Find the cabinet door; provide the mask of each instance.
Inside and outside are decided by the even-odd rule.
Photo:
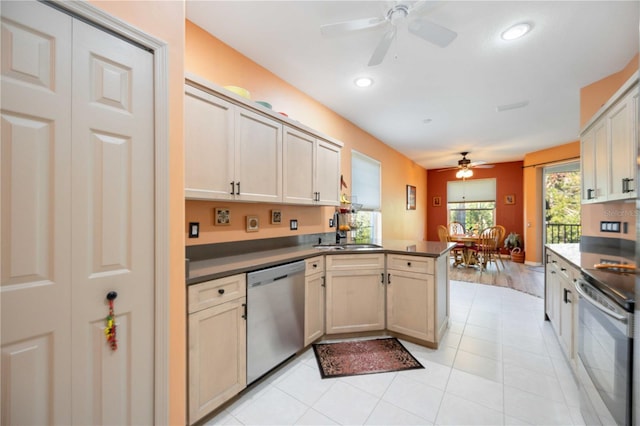
[[[551,255],[551,262],[547,264],[546,287],[546,292],[545,290],[547,315],[556,333],[559,333],[560,328],[560,285],[557,267],[557,259],[555,255]]]
[[[315,151],[316,139],[306,134],[287,127],[285,127],[283,141],[283,201],[288,203],[303,204],[315,204],[316,200],[314,185],[315,163]]]
[[[382,330],[385,328],[384,297],[385,292],[383,280],[384,268],[369,270],[346,270],[330,271],[326,272],[327,309],[326,328],[327,334]]]
[[[609,138],[610,168],[608,194],[608,199],[611,200],[631,198],[635,198],[636,191],[634,190],[635,186],[634,178],[637,153],[635,139],[633,134],[634,128],[634,118],[632,115],[635,109],[635,100],[633,96],[637,91],[632,91],[617,104],[612,109],[607,115]]]
[[[304,344],[306,346],[312,343],[317,339],[324,335],[325,293],[325,282],[324,273],[322,272],[305,277],[305,322],[304,326],[305,340]]]
[[[573,337],[575,328],[574,319],[574,300],[577,299],[574,295],[574,289],[571,281],[566,278],[561,276],[559,288],[560,292],[558,296],[560,308],[560,342],[569,360],[573,360],[574,356]]]
[[[188,384],[189,398],[189,423],[192,424],[237,394],[246,387],[246,325],[243,317],[246,298],[241,298],[189,315],[188,320],[189,348],[188,352],[189,364],[188,372],[189,378]]]
[[[398,270],[389,270],[387,286],[387,329],[410,336],[431,342],[435,341],[435,324],[434,287],[434,276],[430,275]]]
[[[595,147],[595,128],[592,128],[583,134],[581,138],[581,160],[582,190],[582,204],[593,203],[595,200],[596,192]]]
[[[185,90],[185,198],[190,199],[233,199],[231,183],[234,179],[234,113],[235,107],[231,104],[199,89],[186,85]]]
[[[282,202],[282,125],[273,119],[237,107],[235,118],[235,169],[236,199],[244,201]]]
[[[340,203],[340,152],[341,148],[326,141],[317,140],[316,165],[316,181],[315,190],[318,194],[317,200],[319,204],[338,206]]]

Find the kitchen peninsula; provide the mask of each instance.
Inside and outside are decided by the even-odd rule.
[[[258,302],[252,302],[251,292],[264,291],[265,284],[258,290],[251,286],[249,278],[256,272],[276,269],[281,266],[304,263],[304,271],[297,277],[277,276],[280,289],[265,299],[302,312],[300,323],[294,325],[304,333],[291,357],[327,334],[332,338],[376,334],[393,334],[436,349],[449,324],[449,279],[448,274],[449,252],[454,243],[422,241],[385,241],[378,245],[327,245],[317,244],[325,235],[300,238],[280,238],[260,242],[250,241],[187,247],[188,324],[189,392],[189,423],[194,423],[236,395],[249,384],[247,378],[247,359],[251,331],[247,325],[247,318],[254,314]],[[287,288],[302,295],[299,303],[295,297],[284,296],[281,290],[288,279],[294,283]],[[271,318],[276,328],[277,318]]]

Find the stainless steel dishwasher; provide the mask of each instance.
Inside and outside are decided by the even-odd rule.
[[[251,383],[293,355],[304,346],[304,281],[305,261],[301,261],[253,272],[247,274],[247,384]]]

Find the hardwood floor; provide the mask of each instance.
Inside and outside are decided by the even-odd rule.
[[[449,275],[450,280],[478,283],[510,288],[527,293],[540,298],[544,297],[544,266],[531,266],[510,261],[509,259],[503,258],[504,267],[499,263],[500,270],[498,271],[492,262],[487,269],[480,273],[479,267],[450,266]]]

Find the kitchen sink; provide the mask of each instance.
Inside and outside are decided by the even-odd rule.
[[[317,249],[332,251],[335,250],[352,250],[375,249],[381,249],[382,246],[374,244],[362,244],[353,243],[349,244],[320,244],[312,246]]]

